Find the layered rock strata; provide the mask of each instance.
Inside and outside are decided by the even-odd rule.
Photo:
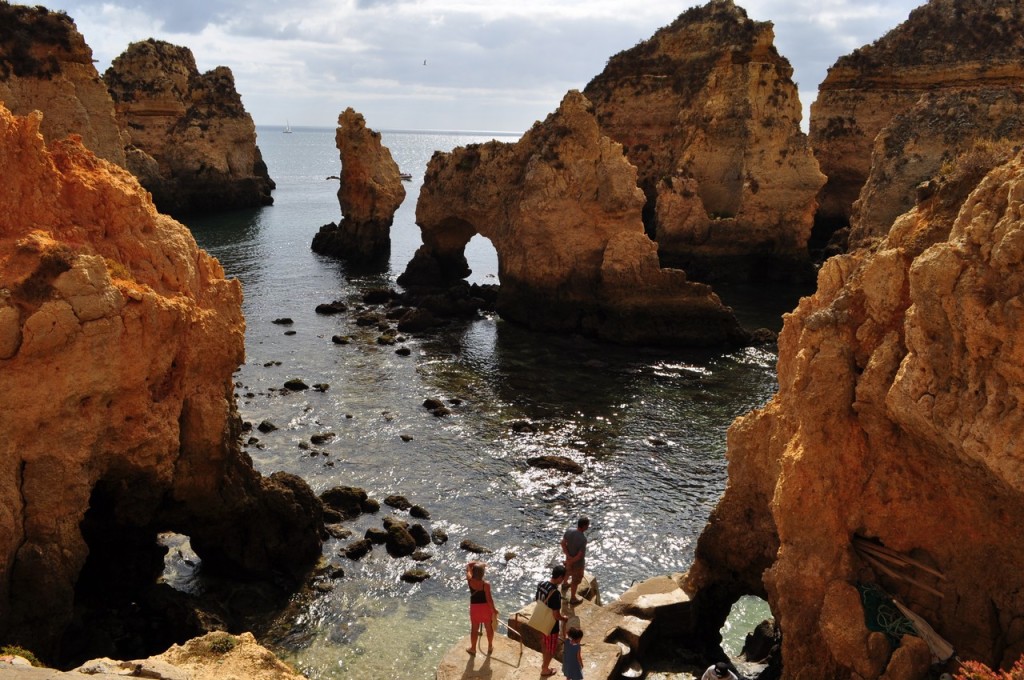
[[[99,156],[121,166],[125,165],[125,140],[115,120],[113,102],[94,65],[92,52],[77,29],[73,20],[62,12],[52,12],[42,7],[12,5],[0,1],[0,102],[15,114],[26,115],[37,109],[45,112],[40,131],[50,141],[62,139],[71,134],[79,135],[86,146]]]
[[[825,181],[800,126],[801,109],[791,64],[775,50],[772,23],[753,21],[730,0],[715,0],[702,7],[693,7],[649,39],[609,59],[606,70],[589,83],[583,93],[593,102],[601,131],[623,145],[627,157],[638,169],[638,181],[645,194],[648,232],[654,234],[662,260],[683,266],[689,273],[724,278],[755,270],[758,276],[789,277],[794,265],[805,264],[818,191]]]
[[[313,239],[312,248],[316,252],[362,262],[380,261],[390,255],[390,230],[395,212],[406,196],[399,169],[388,148],[382,144],[380,134],[366,126],[364,117],[350,107],[339,115],[336,142],[341,161],[340,187],[338,197],[343,217],[339,225],[324,225]]]
[[[97,158],[75,138],[46,145],[40,133],[41,114],[18,117],[0,108],[0,300],[0,555],[0,639],[20,643],[49,661],[95,650],[61,647],[61,635],[73,620],[77,629],[93,635],[87,605],[96,602],[141,606],[136,590],[152,587],[164,567],[157,532],[172,531],[188,536],[207,573],[286,582],[299,580],[320,554],[321,506],[304,481],[281,472],[264,479],[239,449],[240,422],[234,409],[232,375],[243,359],[244,326],[239,282],[226,280],[219,264],[198,248],[185,226],[156,212],[146,192],[127,171]],[[156,617],[129,631],[138,635],[160,627]]]
[[[872,170],[875,139],[897,115],[912,111],[924,94],[939,100],[944,94],[978,99],[979,110],[971,111],[963,121],[950,116],[942,126],[955,137],[951,146],[959,146],[975,122],[981,122],[981,136],[993,128],[984,122],[998,107],[986,112],[984,99],[1019,90],[1024,70],[1024,10],[1016,0],[986,0],[968,3],[957,0],[932,0],[911,13],[908,20],[873,43],[837,60],[820,86],[818,97],[811,107],[810,136],[814,152],[828,181],[821,193],[818,221],[832,227],[847,225],[853,216],[852,207]],[[914,180],[926,179],[921,172],[915,176],[905,170],[902,177],[894,178],[905,197],[913,195]],[[871,216],[871,233],[889,226],[884,218]],[[911,164],[921,151],[912,146],[908,150]],[[942,109],[918,112],[941,118]],[[907,131],[906,120],[895,123],[897,128]]]
[[[151,39],[131,44],[125,52],[114,60],[102,77],[114,101],[119,126],[131,136],[127,159],[128,168],[153,195],[153,201],[161,211],[177,215],[271,204],[274,185],[256,143],[255,126],[236,91],[232,71],[223,65],[201,75],[190,49]]]
[[[1001,87],[926,93],[908,110],[896,114],[875,138],[868,177],[852,209],[849,243],[854,247],[885,235],[896,217],[913,207],[922,184],[949,167],[957,156],[975,146],[1020,144],[1024,139],[1024,87]]]
[[[490,240],[496,249],[501,285],[496,308],[503,317],[539,329],[579,332],[611,341],[634,344],[731,344],[748,339],[733,316],[708,286],[687,281],[684,271],[659,268],[657,245],[645,235],[641,214],[645,198],[636,185],[636,169],[623,155],[622,146],[600,133],[591,105],[583,95],[574,90],[565,96],[558,110],[532,128],[515,144],[492,142],[455,149],[452,153],[435,153],[428,166],[416,211],[424,243],[398,282],[407,286],[455,281],[469,274],[463,248],[477,232]]]
[[[730,599],[744,592],[765,595],[783,633],[783,678],[928,678],[929,649],[918,637],[904,636],[893,649],[884,634],[868,629],[858,585],[875,584],[907,606],[951,644],[958,655],[1005,668],[1024,653],[1024,578],[1018,567],[1024,559],[1024,474],[1022,402],[1024,258],[1024,155],[987,171],[1000,157],[975,150],[954,162],[955,171],[934,185],[917,207],[897,219],[878,247],[831,258],[821,267],[817,291],[788,316],[779,339],[779,391],[765,407],[737,420],[728,434],[729,484],[700,539],[687,585],[691,594],[716,593]]]

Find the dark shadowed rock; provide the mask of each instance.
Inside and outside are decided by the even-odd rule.
[[[581,474],[585,469],[577,462],[565,456],[546,455],[542,456],[528,458],[527,463],[529,466],[541,469],[551,469],[574,474]]]

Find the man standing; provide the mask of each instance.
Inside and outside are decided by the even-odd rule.
[[[550,608],[554,621],[552,630],[542,634],[542,666],[540,676],[547,677],[554,675],[556,671],[550,667],[551,660],[556,655],[559,641],[559,623],[568,619],[561,614],[561,596],[559,587],[565,580],[566,569],[561,565],[556,565],[552,568],[550,580],[539,582],[535,597],[538,603],[534,606],[546,606]]]
[[[590,519],[582,515],[578,520],[576,529],[570,529],[565,532],[561,542],[561,547],[565,557],[564,563],[566,571],[566,575],[570,585],[570,604],[574,606],[579,604],[583,601],[577,598],[577,589],[583,578],[585,565],[585,558],[587,539],[585,532],[590,527]]]

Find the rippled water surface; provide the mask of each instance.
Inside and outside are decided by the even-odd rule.
[[[347,270],[344,264],[312,253],[310,243],[320,225],[340,219],[336,195],[339,164],[333,130],[259,129],[259,143],[277,188],[273,207],[189,221],[197,240],[243,283],[247,360],[236,376],[242,418],[254,424],[268,419],[280,427],[246,448],[261,472],[284,470],[301,475],[319,492],[336,485],[360,486],[376,499],[399,493],[430,511],[427,529],[442,528],[451,537],[426,563],[390,558],[381,546],[357,563],[336,554],[349,541],[330,539],[323,554],[346,571],[330,591],[314,597],[269,643],[311,678],[432,678],[439,659],[468,629],[462,540],[468,538],[494,551],[486,557],[496,598],[503,613],[520,608],[559,551],[560,534],[584,512],[592,518],[588,563],[607,602],[635,581],[688,568],[697,536],[725,485],[725,430],[736,417],[764,403],[775,390],[774,354],[762,348],[731,352],[630,350],[583,340],[532,333],[494,318],[456,324],[430,336],[406,338],[409,357],[376,342],[379,331],[355,326],[352,314],[321,316],[313,311],[318,303],[340,299],[356,304],[364,291],[393,283],[421,242],[413,208],[424,170],[432,152],[492,138],[474,135],[385,132],[382,138],[403,170],[414,177],[393,225],[390,270],[376,275]],[[495,253],[487,241],[477,236],[467,250],[475,282],[497,282]],[[732,303],[750,324],[781,327],[780,314],[790,302],[745,304],[742,293]],[[565,455],[583,464],[585,473],[575,476],[527,467],[526,458],[543,454]],[[330,385],[326,391],[280,392],[289,378]],[[438,419],[421,405],[428,396],[448,401],[453,414]],[[431,578],[413,586],[398,577],[413,565],[426,568]],[[358,538],[392,509],[349,523]],[[536,424],[536,433],[514,433],[511,424],[522,419]],[[334,433],[327,444],[311,445],[311,435]],[[351,345],[333,344],[333,335],[353,335]],[[278,317],[292,317],[291,327],[271,323]]]

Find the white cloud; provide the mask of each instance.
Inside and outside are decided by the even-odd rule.
[[[510,3],[491,0],[180,0],[52,0],[46,6],[68,11],[92,48],[101,71],[132,42],[152,37],[191,48],[202,71],[221,64],[232,68],[243,101],[258,123],[333,126],[339,111],[349,105],[363,113],[372,128],[402,128],[522,130],[554,109],[568,88],[581,88],[603,68],[608,58],[646,38],[687,9],[676,0],[519,0]],[[878,38],[904,20],[919,0],[740,0],[752,19],[774,21],[777,49],[793,63],[805,111],[828,67],[841,55]]]

